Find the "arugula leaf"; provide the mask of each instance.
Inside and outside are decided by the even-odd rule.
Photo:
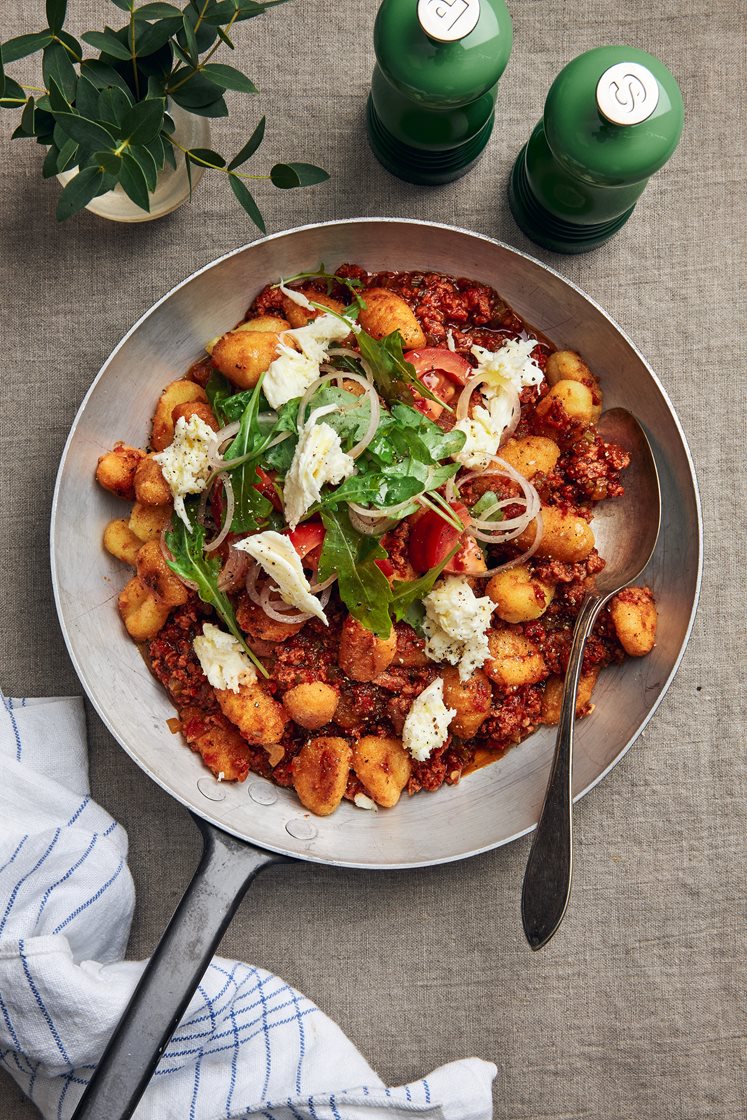
[[[432,589],[437,579],[441,575],[447,564],[460,549],[461,539],[437,566],[432,568],[417,580],[411,581],[395,580],[392,584],[390,609],[395,620],[407,622],[422,635],[422,621],[425,616],[425,609],[422,605],[422,600]]]
[[[190,532],[178,516],[173,518],[171,530],[166,534],[166,543],[172,557],[167,559],[168,565],[176,574],[195,583],[201,600],[212,606],[261,674],[266,678],[270,675],[247,644],[237,622],[233,607],[227,595],[218,589],[217,583],[222,561],[216,554],[204,554],[204,528],[199,523],[197,517],[197,499],[186,503],[190,522],[193,527]]]
[[[378,341],[361,328],[356,332],[356,340],[362,355],[369,363],[376,386],[382,397],[389,403],[400,401],[412,405],[413,398],[412,388],[415,387],[419,394],[438,403],[449,412],[453,410],[438,398],[417,376],[414,366],[405,360],[403,352],[403,343],[398,329]]]
[[[498,502],[501,500],[499,495],[491,491],[486,491],[478,500],[472,508],[471,513],[475,517],[493,520],[497,522],[503,520],[505,515],[501,509],[496,508]]]
[[[233,392],[233,385],[217,369],[213,368],[205,388],[209,403],[216,417],[223,426],[228,422],[224,408],[228,400],[239,395]],[[233,418],[239,419],[240,415]],[[241,409],[243,413],[244,404]]]
[[[251,458],[234,469],[231,474],[231,484],[234,492],[235,506],[231,527],[232,532],[248,532],[257,530],[267,518],[272,509],[272,503],[255,487],[258,480],[255,460]],[[257,420],[259,409],[262,377],[252,390],[241,417],[239,432],[222,457],[227,461],[260,454],[266,440],[262,433]]]
[[[418,410],[403,404],[393,404],[391,413],[399,426],[415,437],[428,451],[431,461],[449,458],[463,449],[467,437],[464,432],[453,429],[447,432]]]
[[[376,539],[358,533],[353,529],[346,511],[323,509],[321,515],[326,531],[319,564],[319,579],[324,580],[336,572],[339,593],[350,614],[366,628],[381,638],[389,637],[392,625],[388,608],[392,596],[388,579],[375,563],[376,559],[385,559],[388,555]]]

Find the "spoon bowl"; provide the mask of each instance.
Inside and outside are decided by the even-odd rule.
[[[597,577],[595,589],[585,596],[575,625],[566,674],[554,755],[545,798],[526,869],[522,893],[522,921],[529,945],[536,950],[544,946],[558,929],[569,903],[572,877],[572,755],[577,691],[585,644],[601,610],[611,597],[638,578],[647,566],[657,543],[661,518],[660,485],[655,461],[646,435],[636,418],[624,408],[613,408],[602,415],[597,427],[604,442],[620,445],[632,458],[623,478],[624,494],[612,501],[600,503],[594,518],[595,543],[607,563]]]

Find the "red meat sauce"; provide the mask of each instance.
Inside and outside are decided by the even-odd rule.
[[[247,638],[271,674],[265,687],[277,700],[298,684],[321,681],[335,687],[340,697],[334,720],[319,732],[308,732],[289,720],[282,739],[283,759],[271,768],[266,751],[244,741],[245,755],[239,770],[256,772],[282,786],[292,786],[294,759],[307,739],[318,733],[354,740],[362,735],[399,736],[413,700],[437,675],[439,669],[425,657],[423,640],[406,623],[397,624],[397,653],[391,666],[372,682],[351,681],[338,666],[340,631],[346,612],[333,594],[328,610],[329,628],[313,618],[284,641],[266,641],[251,632],[252,609],[245,596],[232,596],[240,626],[246,623]],[[491,710],[474,738],[467,743],[453,735],[425,761],[414,761],[406,792],[433,791],[496,758],[532,733],[542,723],[542,699],[547,679],[565,674],[574,623],[582,600],[604,563],[595,550],[582,562],[571,564],[534,557],[530,564],[536,577],[555,586],[554,598],[540,619],[512,627],[531,641],[544,658],[547,677],[533,684],[508,688],[493,683]],[[540,338],[532,356],[543,370],[554,346],[525,323],[492,288],[468,279],[421,272],[383,272],[370,275],[353,263],[338,267],[337,275],[361,281],[363,299],[366,287],[386,287],[398,293],[413,309],[431,346],[452,345],[471,362],[473,344],[495,351],[507,339],[531,336]],[[628,454],[591,433],[574,443],[573,422],[552,408],[539,429],[533,411],[549,387],[523,389],[516,438],[533,434],[551,435],[563,449],[553,472],[532,479],[543,502],[592,518],[592,502],[623,493],[618,475],[628,465]],[[147,649],[152,669],[179,711],[181,729],[187,741],[211,765],[198,741],[213,727],[229,728],[192,649],[192,641],[212,612],[193,595],[184,606],[177,609]],[[583,671],[588,673],[624,658],[607,611],[603,613],[585,649]],[[409,524],[404,521],[381,539],[399,580],[415,577],[408,556]],[[474,480],[461,488],[461,498],[470,506],[488,489],[505,498],[519,493],[517,485],[493,476]],[[283,315],[282,294],[270,284],[252,301],[246,316]],[[512,545],[486,551],[490,567],[512,557],[520,549]],[[210,375],[210,359],[204,359],[191,368],[189,376],[203,385]],[[349,799],[367,791],[352,770],[345,795]],[[325,281],[310,281],[301,287],[308,294],[329,291]],[[333,285],[328,293],[346,304],[351,293],[342,285]],[[506,509],[508,518],[519,512],[519,506]],[[484,593],[484,584],[477,582],[476,593]]]

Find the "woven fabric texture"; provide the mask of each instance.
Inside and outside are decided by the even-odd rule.
[[[500,238],[547,261],[593,296],[630,334],[659,374],[678,412],[695,458],[705,513],[705,576],[699,615],[679,674],[649,729],[613,774],[577,807],[577,867],[571,908],[558,935],[542,953],[532,956],[520,932],[519,897],[528,839],[461,864],[406,873],[361,873],[299,863],[261,876],[225,936],[221,954],[265,966],[304,992],[343,1028],[387,1083],[401,1083],[438,1064],[469,1054],[497,1062],[496,1120],[622,1120],[642,1116],[657,1120],[736,1120],[747,1113],[743,1076],[744,1024],[739,1008],[745,946],[738,904],[744,893],[743,600],[745,549],[739,510],[744,508],[744,156],[744,7],[729,0],[629,0],[512,0],[515,47],[500,90],[496,128],[484,158],[466,179],[432,190],[403,184],[381,169],[368,150],[362,120],[372,64],[373,0],[349,0],[344,6],[297,0],[241,27],[236,56],[262,92],[252,99],[229,95],[236,114],[214,124],[214,143],[227,153],[238,149],[264,111],[269,132],[257,160],[263,170],[280,157],[320,163],[332,172],[330,182],[307,191],[285,192],[258,183],[257,193],[270,231],[325,219],[364,215],[408,216],[449,222]],[[40,150],[28,142],[8,140],[13,126],[5,113],[0,118],[0,360],[4,371],[0,412],[0,585],[3,589],[2,688],[15,695],[69,694],[80,690],[57,626],[46,554],[51,495],[64,438],[89,383],[122,334],[151,303],[190,272],[256,234],[222,181],[205,176],[191,205],[158,222],[124,228],[84,214],[59,227],[54,221],[57,182],[42,180]],[[686,101],[686,133],[672,160],[650,183],[632,219],[609,245],[585,257],[559,257],[530,245],[512,222],[504,191],[511,163],[540,114],[545,94],[560,67],[582,50],[607,43],[631,43],[660,57],[678,78]],[[128,829],[138,901],[129,954],[134,959],[150,954],[194,868],[200,844],[186,812],[143,775],[89,710],[93,794]],[[44,4],[8,0],[3,6],[2,39],[43,26]],[[73,30],[118,22],[110,4],[81,0],[71,6]],[[27,1120],[37,1114],[3,1073],[0,1078],[2,1120]],[[12,66],[13,75],[32,74],[23,61]]]

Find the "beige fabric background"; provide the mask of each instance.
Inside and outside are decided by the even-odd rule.
[[[296,0],[237,34],[241,61],[263,92],[213,128],[216,146],[236,151],[263,110],[269,117],[268,137],[257,162],[267,169],[275,158],[308,159],[333,171],[330,183],[306,192],[257,191],[271,230],[334,217],[383,214],[433,218],[491,234],[547,260],[596,298],[634,338],[663,380],[677,408],[695,456],[704,505],[706,553],[704,592],[693,636],[679,675],[644,738],[606,781],[579,805],[577,863],[572,909],[546,951],[533,956],[522,939],[518,905],[528,840],[458,865],[406,873],[359,873],[301,864],[268,872],[245,900],[221,948],[225,954],[263,964],[299,987],[340,1023],[387,1081],[398,1084],[454,1057],[473,1054],[498,1062],[494,1113],[499,1120],[743,1118],[744,1114],[743,936],[739,912],[744,890],[744,707],[740,704],[744,657],[744,185],[744,6],[734,0],[511,0],[516,46],[501,87],[496,128],[486,156],[465,180],[436,190],[406,186],[382,171],[366,147],[361,116],[371,71],[374,0]],[[48,571],[47,536],[51,492],[62,443],[86,388],[114,344],[150,303],[194,269],[255,236],[222,182],[203,180],[193,205],[156,224],[120,228],[85,214],[58,228],[53,220],[58,186],[41,180],[39,151],[27,142],[9,143],[10,117],[0,115],[0,352],[3,369],[0,412],[0,579],[3,613],[0,683],[12,695],[62,694],[80,690],[58,631]],[[661,56],[679,80],[686,100],[686,134],[672,161],[650,184],[633,219],[609,246],[583,258],[555,257],[529,245],[513,224],[504,196],[511,162],[540,113],[546,89],[562,64],[588,47],[622,41]],[[199,839],[185,812],[142,774],[89,713],[93,792],[128,828],[138,901],[130,948],[132,957],[149,955],[196,863]],[[42,25],[43,2],[2,4],[2,39]],[[37,1114],[3,1073],[0,1088],[1,1120],[25,1120]],[[78,29],[119,19],[108,3],[70,2]]]

